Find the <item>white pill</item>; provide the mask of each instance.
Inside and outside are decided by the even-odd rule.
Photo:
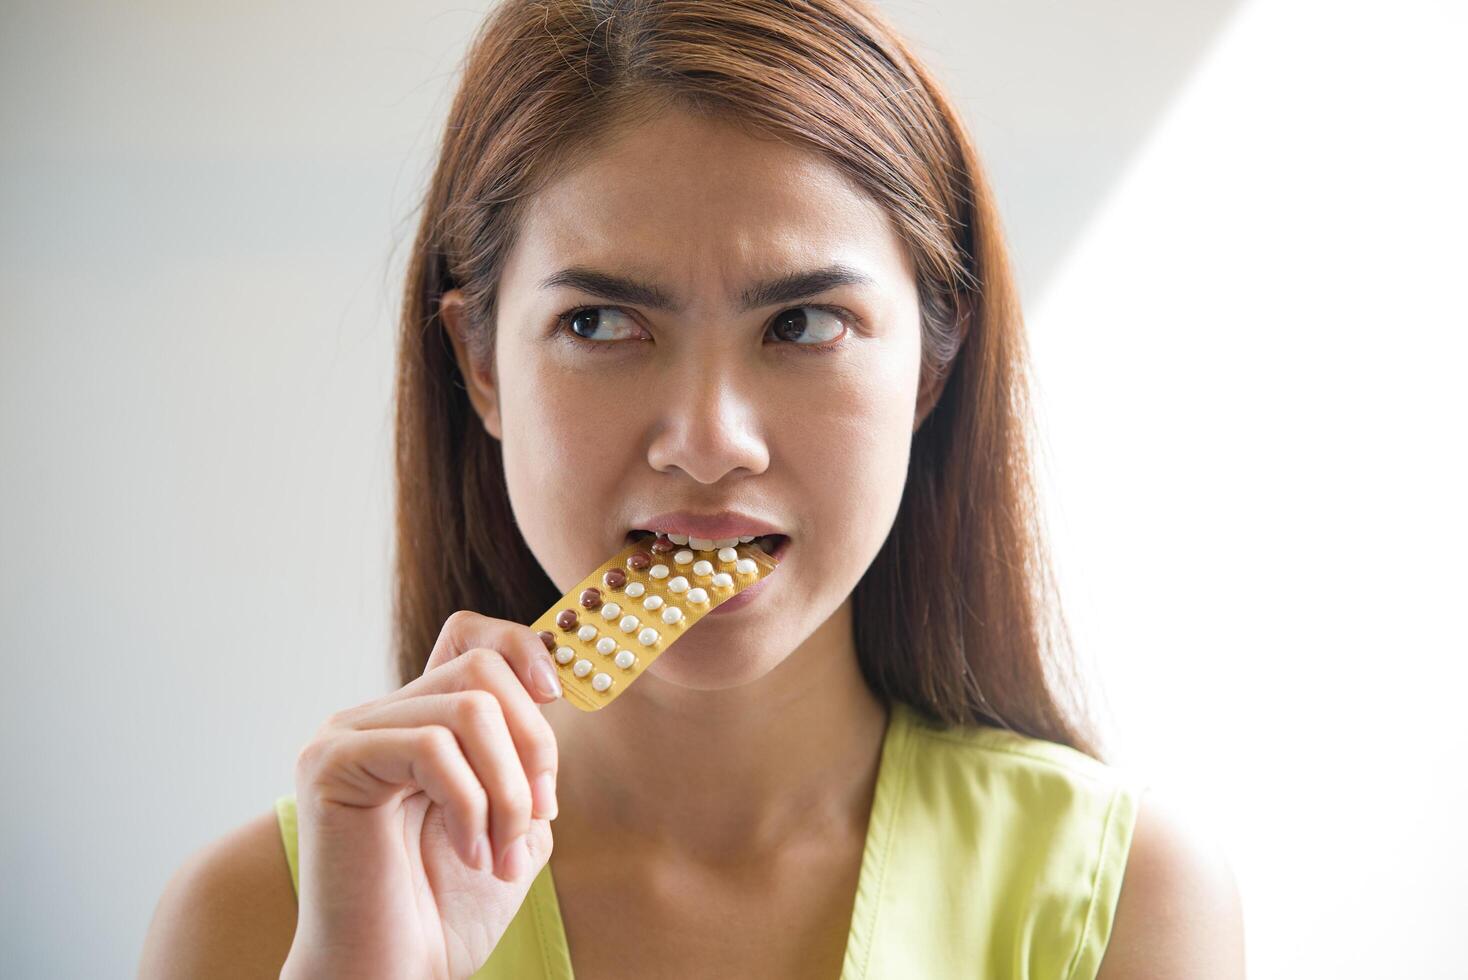
[[[631,582],[625,588],[626,595],[632,598],[637,598],[642,596],[645,591],[645,586],[639,582]]]
[[[685,577],[680,575],[670,579],[667,585],[667,589],[676,594],[680,594],[686,591],[690,586],[689,580]]]
[[[694,560],[694,555],[691,550],[683,549],[675,553],[674,558],[677,565],[686,565]]]
[[[555,659],[561,664],[565,664],[569,662],[574,658],[575,654],[571,647],[559,647],[555,653]]]
[[[713,539],[706,539],[691,537],[688,543],[690,547],[697,551],[708,551],[713,550],[714,544]]]
[[[585,677],[594,668],[590,660],[582,659],[576,662],[573,667],[573,673],[578,677]]]
[[[730,546],[726,546],[719,549],[717,556],[720,562],[735,562],[738,558],[738,554],[734,547]]]
[[[733,538],[719,539],[715,541],[715,548],[722,549],[727,547],[731,547],[738,543],[739,538]]]
[[[616,619],[621,613],[621,607],[616,602],[608,602],[601,607],[601,614],[606,620],[611,621]]]
[[[663,605],[664,601],[662,597],[657,595],[649,595],[644,599],[642,604],[644,608],[651,611],[659,609]]]
[[[590,625],[584,625],[579,628],[577,635],[579,639],[585,642],[589,642],[596,638],[598,634],[596,628]]]
[[[729,573],[723,572],[719,572],[714,575],[712,579],[713,586],[720,588],[730,588],[733,584],[733,578]]]
[[[683,619],[683,613],[681,609],[675,606],[670,606],[662,611],[662,619],[667,624],[675,624]]]
[[[639,621],[635,616],[629,615],[622,618],[619,624],[620,628],[625,632],[630,633],[637,629],[639,625]]]
[[[668,537],[674,544],[680,545],[686,545],[689,543],[689,539],[688,535],[682,534],[669,534]]]
[[[610,655],[616,648],[616,643],[611,637],[603,637],[597,640],[596,647],[597,651],[603,655]]]
[[[646,646],[651,646],[657,643],[659,636],[657,631],[649,627],[643,629],[638,635],[639,642]]]
[[[630,650],[623,649],[618,652],[614,659],[616,666],[622,669],[628,669],[634,664],[636,659],[634,654]]]
[[[757,570],[757,564],[753,559],[747,558],[741,558],[736,561],[736,571],[742,574],[754,574]]]
[[[687,601],[696,604],[703,604],[708,602],[708,593],[702,588],[691,588],[686,596]]]
[[[695,575],[704,576],[710,575],[713,571],[713,567],[712,563],[706,560],[701,560],[693,564],[693,572]]]
[[[656,579],[662,579],[667,577],[670,573],[668,566],[660,563],[649,568],[649,575]]]
[[[748,543],[753,541],[755,536],[749,536],[739,536],[738,540],[742,543]]]
[[[612,684],[612,678],[606,673],[598,672],[592,679],[591,684],[595,691],[602,692],[608,690]]]

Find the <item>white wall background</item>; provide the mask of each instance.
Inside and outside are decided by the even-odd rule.
[[[1462,4],[1409,0],[1391,6],[1302,0],[888,2],[883,3],[954,91],[998,186],[1030,316],[1043,438],[1042,476],[1072,629],[1108,696],[1119,759],[1185,797],[1230,851],[1244,894],[1251,977],[1458,976],[1463,842],[1464,522],[1465,225]],[[6,976],[132,975],[158,892],[183,857],[289,792],[295,751],[329,712],[387,691],[391,356],[404,255],[460,57],[485,5],[10,2],[0,21],[0,648],[4,654],[0,939]]]

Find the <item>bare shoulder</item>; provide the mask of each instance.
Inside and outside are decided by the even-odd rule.
[[[184,977],[278,977],[293,941],[297,915],[296,897],[274,809],[240,826],[191,855],[172,876],[159,899],[145,940],[138,975],[153,978]]]
[[[1185,809],[1165,796],[1148,792],[1140,801],[1131,848],[1108,945],[1096,980],[1144,980],[1185,976],[1199,980],[1238,980],[1245,976],[1242,906],[1232,869],[1217,843],[1199,831]]]

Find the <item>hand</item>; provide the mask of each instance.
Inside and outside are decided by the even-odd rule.
[[[553,731],[537,706],[560,696],[555,668],[538,635],[526,626],[460,610],[447,619],[421,676],[386,697],[331,715],[298,756],[296,768],[300,894],[297,932],[282,975],[465,978],[484,965],[552,852],[558,748]],[[537,683],[546,670],[555,692]]]

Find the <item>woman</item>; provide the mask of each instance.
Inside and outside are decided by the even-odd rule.
[[[1022,325],[993,202],[966,132],[937,86],[873,10],[844,0],[673,2],[505,1],[492,12],[465,65],[409,269],[398,380],[397,656],[401,689],[332,716],[299,755],[295,795],[190,861],[162,898],[143,958],[145,975],[572,977],[657,976],[859,977],[1240,977],[1242,954],[1237,898],[1226,866],[1099,755],[1050,608],[1026,453]],[[700,622],[605,710],[585,714],[558,697],[555,666],[527,625],[638,530],[716,538],[769,534],[781,565],[756,601]]]

